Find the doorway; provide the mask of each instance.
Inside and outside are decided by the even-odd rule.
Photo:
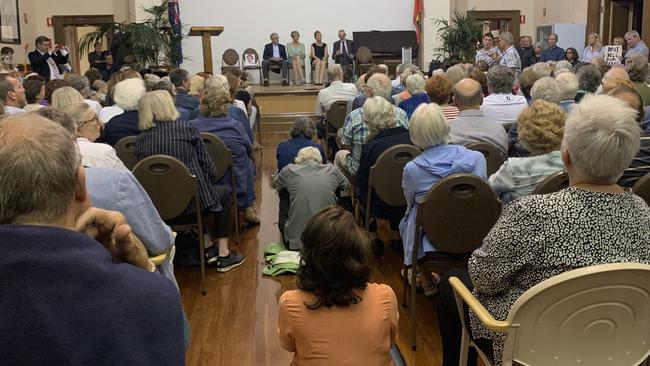
[[[613,38],[618,36],[623,37],[626,32],[630,30],[637,30],[645,40],[650,34],[646,34],[648,25],[643,22],[644,13],[650,11],[650,1],[646,0],[604,0],[603,8],[604,12],[603,17],[603,44],[611,44]]]
[[[73,16],[53,16],[54,38],[55,43],[63,43],[69,48],[70,52],[69,63],[72,68],[74,73],[82,75],[89,69],[87,54],[80,54],[78,46],[81,38],[86,34],[95,31],[98,25],[114,22],[114,15],[75,15]],[[109,49],[109,40],[104,40],[102,50]]]

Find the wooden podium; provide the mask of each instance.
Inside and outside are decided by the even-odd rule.
[[[190,28],[189,36],[201,36],[202,38],[203,57],[204,65],[204,71],[208,73],[213,74],[213,65],[211,45],[211,37],[215,36],[219,36],[224,30],[223,26],[194,26]]]

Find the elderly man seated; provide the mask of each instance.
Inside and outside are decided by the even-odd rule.
[[[4,182],[0,190],[0,248],[3,254],[0,265],[3,281],[3,294],[0,305],[3,310],[0,328],[4,334],[0,364],[14,365],[23,364],[28,360],[31,365],[98,364],[179,365],[184,363],[182,313],[179,294],[174,284],[162,275],[157,273],[142,244],[119,213],[92,208],[86,186],[84,169],[72,135],[58,124],[34,114],[27,114],[0,121],[0,180]]]
[[[650,88],[646,82],[649,70],[648,65],[648,57],[640,54],[636,54],[626,58],[625,67],[630,79],[634,84],[634,88],[641,96],[643,101],[644,107],[650,105]]]
[[[4,109],[5,114],[15,114],[26,113],[22,108],[26,105],[26,101],[25,90],[18,79],[10,76],[4,76],[0,75],[0,102],[5,106]]]
[[[487,74],[488,84],[490,95],[484,98],[483,104],[481,106],[481,110],[485,117],[493,119],[503,123],[514,123],[519,113],[528,106],[527,100],[524,96],[514,95],[512,91],[515,81],[515,74],[511,68],[500,65],[496,65],[489,70]]]
[[[325,139],[325,128],[331,128],[327,123],[325,117],[332,104],[337,101],[347,101],[348,103],[357,96],[357,89],[355,85],[351,83],[345,83],[343,80],[343,70],[339,64],[333,64],[328,67],[327,72],[329,80],[331,81],[330,86],[319,91],[316,102],[315,114],[323,121],[317,125],[318,134],[321,139]],[[334,151],[337,149],[336,144],[332,141],[328,142]]]

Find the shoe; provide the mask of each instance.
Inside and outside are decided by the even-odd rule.
[[[245,209],[244,214],[244,221],[248,222],[252,224],[260,224],[260,218],[252,207],[249,207]]]
[[[238,253],[231,249],[229,255],[225,257],[218,257],[216,267],[216,271],[221,272],[226,272],[231,270],[241,265],[245,261],[242,255]]]
[[[217,246],[213,246],[205,249],[205,255],[207,264],[212,264],[216,262],[218,258],[218,250]]]
[[[269,85],[269,81],[265,79],[263,82],[263,86],[268,86]]]
[[[283,86],[287,86],[288,84],[287,80],[283,80],[282,83]]]

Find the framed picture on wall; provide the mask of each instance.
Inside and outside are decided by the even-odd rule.
[[[0,0],[0,43],[20,44],[20,20],[19,15],[18,0]]]

